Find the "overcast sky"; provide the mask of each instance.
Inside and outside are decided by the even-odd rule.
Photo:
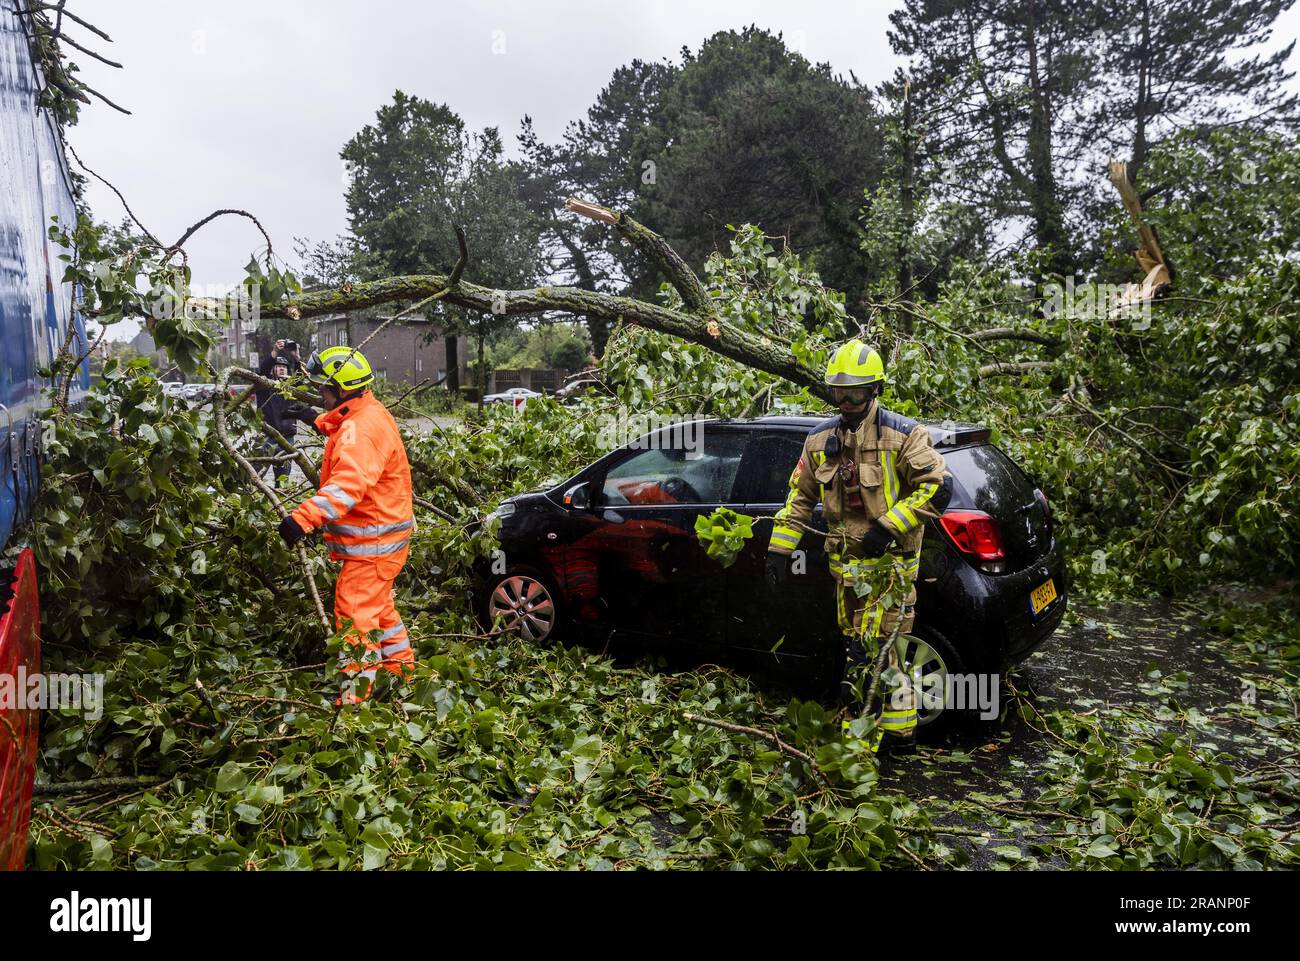
[[[541,136],[554,141],[569,121],[583,115],[616,67],[635,59],[676,59],[683,44],[695,48],[714,31],[753,24],[784,33],[788,44],[809,58],[873,84],[890,77],[897,64],[886,37],[891,1],[785,0],[621,0],[478,0],[472,3],[333,0],[81,0],[71,6],[114,38],[109,45],[74,25],[67,28],[74,39],[125,65],[114,71],[71,49],[87,83],[133,112],[127,117],[97,102],[86,108],[68,138],[84,162],[118,186],[144,224],[167,243],[217,207],[241,207],[259,216],[280,255],[292,262],[293,236],[328,239],[347,230],[339,150],[398,89],[453,107],[473,129],[497,125],[511,151],[522,116],[531,114]],[[240,280],[250,252],[263,243],[247,220],[226,217],[206,227],[186,245],[197,283],[231,287]],[[97,218],[118,221],[122,206],[106,188],[92,182],[88,197]],[[1300,8],[1280,20],[1278,34],[1289,39],[1300,33]]]

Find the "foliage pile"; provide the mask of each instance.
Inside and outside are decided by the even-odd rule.
[[[836,715],[815,703],[770,704],[755,686],[722,670],[667,675],[580,650],[544,649],[481,635],[467,604],[470,567],[494,542],[473,520],[479,502],[538,484],[542,472],[592,455],[595,431],[552,402],[494,416],[489,428],[408,439],[417,478],[439,477],[454,524],[423,518],[400,586],[402,611],[419,649],[419,671],[403,694],[383,691],[359,710],[335,711],[336,678],[322,656],[338,644],[313,635],[311,611],[265,505],[257,503],[206,425],[211,412],[185,408],[165,399],[143,360],[120,367],[114,364],[84,410],[57,416],[46,430],[49,459],[36,547],[45,575],[46,670],[105,674],[103,717],[52,712],[42,742],[42,781],[90,783],[36,807],[35,865],[212,868],[707,865],[875,865],[905,862],[899,830],[925,831],[925,821],[904,801],[877,796],[875,763],[856,732],[842,733]],[[774,733],[812,761],[773,748],[761,738],[688,721],[687,713]]]
[[[546,484],[598,454],[599,401],[574,409],[547,401],[514,412],[492,411],[485,426],[408,438],[418,488],[452,513],[454,523],[422,518],[400,589],[401,607],[419,651],[419,670],[406,691],[383,690],[361,709],[335,712],[330,657],[337,642],[314,636],[309,604],[269,520],[206,427],[210,412],[179,407],[163,396],[143,361],[114,366],[83,412],[59,415],[47,429],[48,466],[37,549],[46,575],[47,670],[104,673],[106,699],[101,717],[51,712],[42,745],[42,780],[76,787],[38,796],[32,854],[34,866],[235,869],[421,867],[784,867],[962,865],[982,845],[1005,867],[1067,862],[1081,867],[1288,864],[1296,857],[1278,813],[1258,814],[1266,796],[1293,788],[1284,769],[1263,777],[1195,746],[1207,731],[1084,718],[1018,698],[1015,709],[1060,744],[1046,770],[1047,790],[1015,817],[1002,808],[973,822],[966,803],[926,803],[881,786],[862,720],[844,732],[835,710],[764,689],[720,667],[688,670],[481,634],[468,606],[471,569],[495,542],[474,520],[502,496]],[[1257,715],[1293,744],[1295,721],[1271,707]]]

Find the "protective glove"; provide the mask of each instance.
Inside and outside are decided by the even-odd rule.
[[[287,516],[282,520],[278,526],[278,532],[287,546],[292,547],[307,534],[299,525],[292,516]]]
[[[769,587],[774,589],[785,583],[788,577],[788,556],[779,553],[769,552],[766,557],[765,578]]]
[[[863,538],[862,543],[865,558],[878,558],[883,556],[889,548],[897,544],[893,535],[881,522],[877,521]]]

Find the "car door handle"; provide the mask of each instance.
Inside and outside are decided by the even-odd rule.
[[[610,523],[621,524],[625,522],[625,518],[614,510],[608,509],[602,513],[603,520]]]

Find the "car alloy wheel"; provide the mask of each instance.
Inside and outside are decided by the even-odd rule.
[[[556,612],[554,600],[544,584],[534,577],[523,574],[515,574],[503,578],[494,588],[489,598],[488,611],[490,623],[499,623],[504,631],[517,634],[526,640],[541,641],[546,640],[555,626]]]
[[[949,674],[949,668],[940,652],[920,637],[900,634],[895,642],[897,653],[907,675],[915,687],[918,729],[936,722],[944,712],[946,706],[944,700]],[[918,676],[921,683],[917,687]]]

